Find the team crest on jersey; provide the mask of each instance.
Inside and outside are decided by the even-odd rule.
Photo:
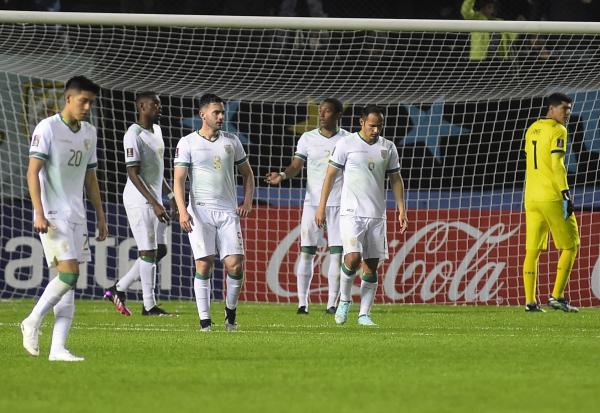
[[[33,146],[37,146],[39,145],[39,141],[40,141],[39,135],[34,135],[32,139],[32,141],[31,145]]]
[[[368,164],[368,169],[371,171],[373,171],[375,166],[375,164],[373,160],[371,159],[369,159]]]
[[[126,148],[126,155],[127,157],[131,157],[135,156],[133,154],[133,148]]]
[[[387,159],[388,154],[387,150],[381,150],[381,155],[382,159],[385,159],[383,160]]]
[[[560,138],[558,138],[557,141],[557,147],[562,147],[560,148],[564,147],[564,139]]]
[[[87,139],[86,139],[82,142],[84,142],[84,146],[86,150],[86,151],[90,149],[91,145],[91,140]]]
[[[224,146],[225,151],[227,154],[231,154],[233,153],[233,149],[232,145],[228,144],[227,144],[225,145]]]

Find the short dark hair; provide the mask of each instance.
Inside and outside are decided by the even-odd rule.
[[[92,92],[97,95],[99,93],[100,89],[99,85],[98,85],[89,79],[84,76],[77,76],[70,78],[67,82],[65,86],[65,92],[69,90],[84,91]]]
[[[572,103],[572,98],[566,95],[566,94],[555,92],[557,93],[553,93],[546,98],[546,107],[554,106],[558,106],[559,105],[563,102]]]
[[[149,91],[145,91],[139,92],[136,96],[136,104],[139,104],[142,100],[147,99],[154,99],[158,94],[157,92],[148,90]]]
[[[201,96],[199,100],[199,109],[201,109],[206,106],[212,103],[224,103],[224,100],[220,97],[215,94],[208,93]]]
[[[342,113],[344,109],[343,107],[343,103],[339,100],[335,98],[325,98],[320,104],[327,103],[331,104],[334,108],[335,113]]]
[[[377,105],[373,104],[369,104],[364,107],[361,111],[360,117],[366,119],[371,113],[377,114],[383,117],[384,115],[384,109],[381,107]]]

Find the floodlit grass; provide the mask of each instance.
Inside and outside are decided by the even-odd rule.
[[[522,308],[376,305],[372,315],[379,328],[367,328],[356,325],[357,305],[353,306],[347,326],[336,326],[332,316],[325,314],[323,306],[311,306],[310,316],[297,316],[293,305],[257,304],[241,303],[238,310],[239,332],[225,333],[222,323],[222,303],[213,303],[214,331],[199,333],[196,309],[193,302],[165,302],[163,308],[179,313],[179,317],[153,318],[139,316],[141,303],[130,303],[135,314],[128,318],[121,316],[105,301],[78,301],[69,347],[73,353],[87,358],[83,363],[48,362],[47,358],[53,317],[50,313],[43,324],[39,358],[28,357],[22,348],[19,323],[31,309],[33,300],[0,301],[0,367],[0,412],[216,412],[386,412],[518,412],[597,411],[600,401],[600,310],[584,309],[578,315],[558,312],[527,314]]]

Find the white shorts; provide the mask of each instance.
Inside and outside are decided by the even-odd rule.
[[[91,256],[89,246],[87,223],[74,223],[64,220],[53,219],[49,221],[48,233],[40,234],[40,237],[48,266],[53,268],[59,261],[76,260],[80,263],[91,261]]]
[[[244,248],[239,216],[233,211],[212,210],[198,206],[196,207],[188,207],[188,211],[192,217],[193,221],[192,231],[188,234],[192,251],[193,249],[194,259],[200,259],[208,256],[219,255],[221,260],[230,255],[244,255]]]
[[[157,237],[159,221],[154,212],[152,207],[148,206],[142,206],[140,207],[125,207],[126,212],[130,228],[137,245],[138,251],[148,251],[157,249]]]
[[[388,257],[386,220],[382,218],[369,218],[344,215],[340,217],[340,226],[343,248],[343,254],[358,252],[362,254],[362,259],[370,259],[377,258],[385,261]]]
[[[325,245],[324,236],[324,231],[316,225],[315,218],[317,207],[310,205],[304,205],[301,222],[301,246],[320,246],[324,245],[333,246],[341,246],[340,227],[339,216],[340,206],[326,206],[326,222],[327,242]]]

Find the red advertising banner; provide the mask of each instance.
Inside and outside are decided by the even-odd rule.
[[[405,234],[399,234],[397,218],[392,210],[388,212],[388,231],[389,259],[380,267],[378,292],[376,301],[380,303],[419,303],[524,305],[521,267],[525,252],[525,213],[488,210],[453,209],[449,210],[409,210],[409,227]],[[246,279],[244,297],[246,300],[296,302],[296,278],[294,272],[299,250],[301,208],[260,206],[244,224],[247,258]],[[600,213],[579,213],[577,217],[581,235],[581,248],[565,294],[576,306],[600,306]],[[548,251],[541,255],[539,270],[539,296],[542,303],[546,302],[553,286],[559,254],[550,239]],[[327,298],[327,254],[325,248],[320,248],[316,258],[315,273],[311,286],[311,302],[324,302]]]

